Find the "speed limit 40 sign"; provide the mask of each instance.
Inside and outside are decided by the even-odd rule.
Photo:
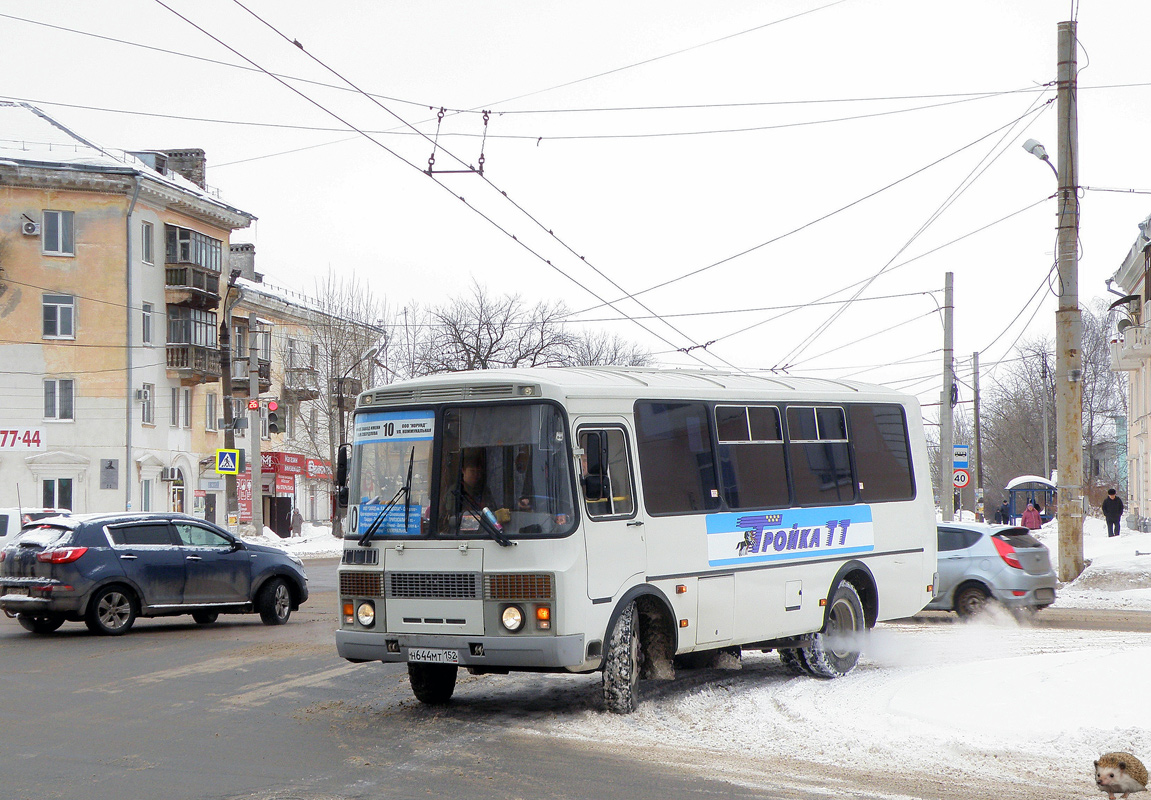
[[[971,479],[970,472],[966,469],[955,469],[953,473],[953,485],[957,488],[963,489],[969,484]]]

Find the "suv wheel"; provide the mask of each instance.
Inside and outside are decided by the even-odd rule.
[[[283,578],[272,578],[260,589],[255,605],[260,614],[262,621],[268,625],[280,625],[287,622],[291,613],[291,592]]]
[[[103,635],[122,635],[131,628],[137,616],[135,598],[126,587],[115,585],[102,588],[92,595],[85,617],[85,623],[91,632]]]
[[[30,632],[37,634],[45,634],[53,632],[62,626],[65,620],[63,616],[58,614],[51,614],[35,615],[23,613],[19,613],[16,618],[20,625]]]
[[[219,615],[218,612],[203,610],[192,612],[193,619],[197,624],[206,625],[214,623],[217,619]]]

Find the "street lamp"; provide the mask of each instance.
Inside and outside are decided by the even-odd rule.
[[[1082,324],[1078,301],[1078,249],[1079,207],[1076,183],[1077,157],[1072,136],[1064,136],[1061,131],[1059,154],[1060,168],[1054,167],[1041,144],[1032,139],[1023,144],[1025,149],[1051,166],[1058,182],[1059,209],[1058,214],[1057,264],[1059,292],[1055,323],[1056,337],[1056,376],[1055,385],[1057,450],[1058,548],[1059,578],[1064,581],[1074,580],[1083,571],[1082,440]],[[1073,121],[1074,111],[1061,111],[1061,120],[1065,114]],[[1060,84],[1061,102],[1063,91],[1068,79]],[[1061,26],[1061,52],[1063,42]]]
[[[335,451],[339,450],[345,442],[344,382],[353,371],[366,361],[374,359],[380,349],[377,345],[368,349],[354,362],[343,373],[336,382],[336,406],[338,433],[338,440],[336,444]],[[333,535],[342,537],[342,525],[334,493],[333,496]],[[332,463],[335,463],[337,454],[332,452]],[[334,491],[339,492],[338,485]]]

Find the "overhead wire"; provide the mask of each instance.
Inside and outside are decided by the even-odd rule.
[[[162,0],[154,1],[201,32],[246,61],[259,68],[275,80],[321,110],[335,118],[408,166],[423,173],[422,169],[320,103],[276,76],[264,70],[261,66],[168,5]],[[431,176],[436,185],[461,200],[468,208],[535,257],[586,291],[598,300],[605,302],[598,294],[558,267],[489,216]],[[641,323],[635,322],[637,326],[669,345],[675,346],[659,334],[651,330]],[[693,355],[693,359],[706,366],[706,362]],[[394,116],[401,119],[398,115],[388,110]]]
[[[625,291],[617,282],[584,257],[578,253],[533,215],[485,176],[482,171],[476,173],[486,184],[536,225],[539,229],[547,232],[556,242],[586,265],[618,291]],[[293,44],[315,62],[354,88],[360,89],[355,83],[306,49],[296,40],[290,39],[284,34],[246,6],[241,0],[232,0],[235,4],[246,11],[286,41]],[[689,342],[689,347],[676,349],[702,364],[707,364],[704,360],[691,354],[697,349],[707,349],[708,344],[700,345],[690,336],[668,321],[659,317],[646,305],[639,303],[640,307],[654,316],[676,334]],[[361,91],[363,95],[380,108],[414,130],[418,130],[393,111]],[[656,336],[655,332],[635,320],[629,315],[624,315],[649,333]],[[709,352],[712,357],[734,369],[739,369],[721,357]],[[599,299],[598,295],[572,278],[572,280]],[[466,162],[445,150],[454,159],[462,165]],[[660,340],[673,346],[671,342],[657,335]],[[550,260],[544,259],[549,266],[553,266]],[[429,142],[433,140],[420,132]],[[434,177],[429,166],[429,176]]]

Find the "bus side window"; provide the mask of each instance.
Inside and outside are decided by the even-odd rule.
[[[633,516],[635,507],[633,485],[624,432],[618,428],[605,429],[581,431],[579,435],[580,445],[584,451],[581,461],[581,483],[588,515],[594,517]]]

